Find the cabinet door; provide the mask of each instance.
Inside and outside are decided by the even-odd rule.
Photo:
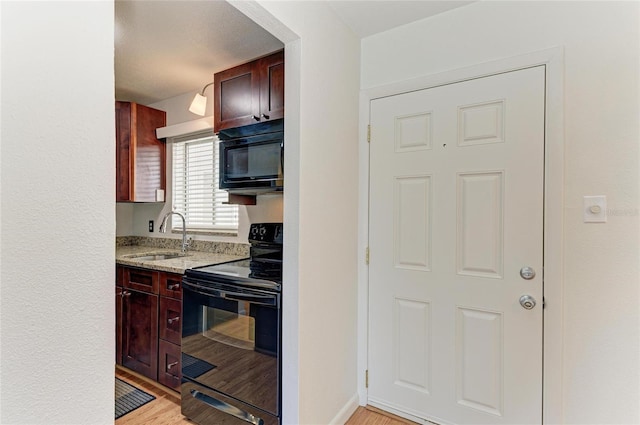
[[[131,178],[133,174],[132,164],[131,137],[131,103],[116,101],[115,106],[116,140],[116,201],[129,201],[133,199],[133,186]]]
[[[153,380],[157,380],[158,344],[158,296],[125,288],[123,295],[122,337],[123,341],[123,365],[148,377]]]
[[[156,137],[156,129],[166,125],[166,112],[135,103],[115,101],[116,145],[116,201],[123,202],[156,202],[156,189],[166,190],[166,154],[165,143]]]
[[[259,75],[253,63],[248,63],[214,74],[214,132],[224,129],[253,124],[259,121]]]
[[[116,326],[116,340],[115,344],[116,348],[116,364],[122,365],[122,315],[123,295],[122,297],[123,290],[122,286],[116,286],[115,290]]]
[[[135,110],[134,120],[135,128],[135,149],[133,202],[156,202],[156,190],[160,189],[166,191],[166,148],[165,143],[156,137],[156,129],[166,126],[166,112],[142,105],[134,104]]]
[[[281,51],[258,60],[257,66],[259,71],[260,79],[260,117],[262,121],[284,118],[284,51]]]
[[[158,382],[179,392],[181,377],[181,350],[180,346],[168,342],[160,339],[159,347]]]
[[[164,297],[160,297],[159,328],[159,334],[160,338],[179,345],[181,341],[181,325],[182,327],[181,302],[178,300]]]
[[[116,310],[116,364],[122,365],[122,320],[123,290],[123,282],[124,268],[120,266],[116,266],[115,306]]]

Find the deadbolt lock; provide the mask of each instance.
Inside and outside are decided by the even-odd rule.
[[[526,266],[520,269],[520,275],[523,279],[527,280],[530,280],[534,278],[536,274],[534,269],[530,267]]]

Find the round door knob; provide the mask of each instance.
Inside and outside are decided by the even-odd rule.
[[[520,303],[522,307],[528,310],[530,310],[534,308],[536,304],[536,300],[531,296],[529,295],[522,295],[519,300]]]

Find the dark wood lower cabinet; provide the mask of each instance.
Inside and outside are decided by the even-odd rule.
[[[179,345],[181,338],[181,301],[165,297],[160,297],[159,331],[159,337],[171,343]]]
[[[124,366],[173,389],[179,390],[181,378],[181,328],[182,324],[181,299],[181,275],[162,272],[152,270],[118,266],[116,272],[116,363]]]
[[[116,323],[116,364],[122,365],[122,310],[123,298],[122,294],[123,290],[122,286],[117,285],[115,293]]]
[[[159,349],[158,382],[176,390],[180,391],[181,375],[181,348],[182,306],[181,300],[167,297],[161,295],[160,300],[159,325]],[[161,281],[167,281],[171,284],[177,280],[177,276],[174,275],[166,279],[161,279]],[[171,295],[175,297],[176,293],[174,290]],[[181,291],[176,294],[181,298]],[[161,286],[161,293],[163,293]]]
[[[123,293],[123,365],[156,381],[158,361],[157,357],[158,349],[158,295],[126,289]]]
[[[158,382],[179,392],[181,379],[181,349],[180,345],[173,344],[167,341],[161,339],[159,342],[159,351],[158,355],[159,359],[158,370]]]

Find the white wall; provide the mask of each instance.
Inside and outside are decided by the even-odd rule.
[[[558,400],[563,423],[588,424],[604,423],[627,424],[640,423],[640,361],[639,210],[639,75],[639,42],[640,2],[504,2],[482,1],[438,16],[364,39],[362,45],[362,89],[369,88],[557,46],[563,46],[565,54],[564,86],[565,146],[564,221],[564,295],[562,400]],[[586,224],[582,222],[582,198],[586,195],[607,195],[609,218],[607,224]]]
[[[133,223],[134,217],[134,203],[116,203],[116,236],[127,236],[134,235]]]
[[[293,190],[285,190],[285,264],[283,288],[284,350],[283,418],[286,424],[326,424],[345,420],[351,408],[357,407],[356,369],[357,269],[358,129],[359,61],[360,52],[359,41],[323,2],[279,2],[259,1],[257,5],[239,1],[232,4],[284,41],[287,66],[285,73],[286,102],[285,137],[297,136],[298,140],[286,139],[285,165],[287,176],[298,174]],[[294,40],[287,31],[280,31],[282,25],[299,37]]]
[[[116,215],[118,236],[126,236],[130,235],[181,239],[181,233],[159,233],[159,227],[162,219],[172,208],[171,202],[172,196],[172,144],[167,142],[167,176],[166,203],[117,203]],[[255,206],[239,206],[239,222],[238,231],[232,235],[218,235],[188,234],[188,236],[196,240],[205,240],[238,243],[247,243],[250,223],[269,222],[283,222],[283,196],[279,194],[259,195]],[[186,123],[202,118],[188,111],[191,102],[197,90],[147,105],[154,108],[167,112],[167,126]],[[207,91],[207,106],[205,116],[211,115],[213,106],[212,86]],[[154,232],[148,232],[148,220],[155,220]],[[213,118],[211,118],[211,129],[213,126]]]
[[[113,48],[113,2],[1,2],[2,65],[1,194],[1,318],[0,423],[7,424],[105,424],[114,422],[114,257],[115,211]]]

